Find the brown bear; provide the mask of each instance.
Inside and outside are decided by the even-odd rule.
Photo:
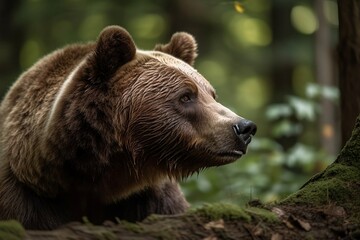
[[[153,51],[144,51],[137,49],[129,33],[121,27],[111,26],[104,29],[95,43],[70,45],[43,58],[22,75],[13,85],[1,103],[0,112],[0,219],[16,219],[29,229],[53,229],[66,222],[79,220],[86,215],[94,223],[117,218],[133,221],[141,220],[150,214],[175,214],[184,212],[189,207],[178,185],[178,181],[204,168],[231,163],[246,153],[247,146],[256,131],[255,124],[238,116],[217,102],[214,88],[192,66],[197,55],[197,44],[192,36],[183,32],[174,34],[168,44],[156,46]]]

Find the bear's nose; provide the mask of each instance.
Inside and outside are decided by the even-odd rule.
[[[251,140],[251,137],[256,134],[257,129],[257,125],[252,122],[248,120],[244,119],[237,123],[238,124],[233,125],[233,129],[235,133],[245,144],[249,144]]]

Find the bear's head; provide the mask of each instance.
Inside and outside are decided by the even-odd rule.
[[[131,172],[128,176],[137,176],[163,174],[177,179],[186,177],[204,168],[231,163],[246,153],[247,147],[256,131],[255,124],[237,115],[216,101],[215,90],[207,80],[192,67],[197,54],[197,44],[192,36],[182,32],[174,34],[168,44],[156,46],[153,51],[144,51],[137,49],[131,35],[119,26],[110,26],[103,30],[94,46],[93,52],[75,68],[66,81],[56,100],[48,122],[48,134],[54,140],[51,141],[63,156],[68,159],[77,159],[70,164],[78,164],[75,168],[87,173],[93,178],[98,174],[106,175],[103,170],[107,166],[112,169],[107,178],[111,181],[110,177],[116,175],[120,165],[126,165]],[[94,159],[97,167],[92,166],[89,159]],[[70,139],[58,144],[62,138]],[[59,100],[63,95],[64,103]]]
[[[157,167],[175,177],[185,177],[203,168],[226,164],[234,161],[246,153],[247,146],[256,131],[256,126],[252,122],[240,117],[216,101],[216,94],[214,89],[207,80],[192,67],[197,54],[197,44],[192,36],[182,32],[174,34],[168,44],[162,45],[157,45],[153,51],[145,51],[137,50],[131,37],[124,29],[113,26],[103,30],[98,40],[96,50],[96,68],[92,68],[99,76],[93,78],[100,83],[105,79],[110,83],[112,90],[117,93],[117,107],[113,113],[118,119],[119,127],[120,143],[124,151],[128,152],[135,164],[145,168],[149,165]]]

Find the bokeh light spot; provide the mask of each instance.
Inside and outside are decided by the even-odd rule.
[[[167,25],[165,20],[162,16],[155,14],[148,14],[146,15],[140,16],[132,21],[130,25],[131,30],[132,34],[139,38],[146,39],[155,39],[162,35],[166,29]]]
[[[299,5],[292,8],[291,13],[291,22],[295,29],[301,33],[306,34],[310,34],[314,33],[317,29],[318,27],[318,23],[315,14],[313,10],[306,6]]]
[[[251,77],[244,80],[238,85],[236,93],[236,98],[238,102],[238,104],[245,107],[254,109],[262,107],[268,100],[269,95],[267,86],[265,82],[257,77]]]
[[[198,62],[197,67],[197,68],[201,74],[203,74],[205,78],[206,78],[213,84],[215,88],[220,87],[224,84],[226,83],[227,74],[226,70],[223,65],[216,61],[210,60],[203,60]]]
[[[266,46],[270,44],[272,40],[272,33],[267,23],[262,20],[253,18],[246,17],[234,16],[229,23],[229,29],[232,34],[238,42],[248,45],[261,46]]]

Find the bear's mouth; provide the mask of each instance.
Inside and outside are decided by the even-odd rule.
[[[217,155],[220,157],[227,157],[240,158],[243,154],[244,156],[244,152],[239,150],[232,150],[234,151],[229,151],[219,152]]]
[[[244,152],[240,150],[234,150],[230,151],[222,151],[214,153],[213,152],[214,160],[211,165],[215,166],[219,166],[229,164],[234,162],[244,155]],[[209,162],[208,163],[209,165]]]
[[[216,158],[216,165],[223,165],[228,164],[234,162],[244,155],[245,154],[243,151],[239,150],[234,150],[232,151],[224,151],[218,152],[215,154]]]

